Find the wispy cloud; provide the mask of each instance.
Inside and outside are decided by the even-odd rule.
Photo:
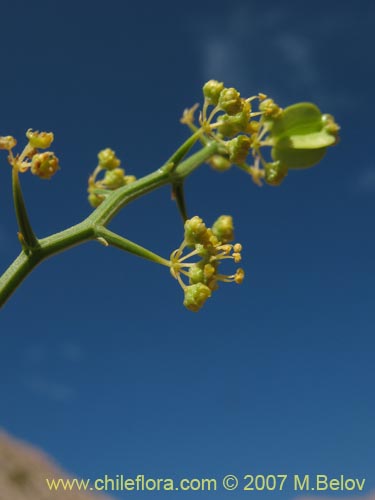
[[[81,361],[83,354],[82,348],[76,343],[71,341],[65,341],[61,343],[53,346],[49,345],[35,344],[27,349],[26,354],[27,359],[33,364],[38,365],[42,364],[47,361],[53,357],[57,356],[65,361],[69,362],[74,363]]]
[[[355,106],[355,100],[348,89],[337,80],[337,75],[332,72],[327,47],[331,46],[333,41],[338,46],[341,39],[346,42],[345,34],[353,22],[349,13],[326,10],[326,22],[322,22],[317,11],[310,30],[301,30],[301,13],[286,9],[284,4],[262,7],[255,2],[247,2],[241,5],[229,5],[227,13],[220,12],[216,18],[214,12],[209,26],[201,24],[195,19],[191,25],[201,58],[201,68],[203,80],[214,78],[237,87],[247,92],[252,89],[265,92],[281,100],[292,95],[314,99],[318,97],[321,104],[336,108]],[[367,23],[355,18],[356,23]]]
[[[375,166],[363,169],[359,176],[357,180],[356,187],[357,192],[361,193],[365,193],[374,194],[375,192]]]
[[[72,342],[66,341],[60,347],[60,353],[62,357],[68,361],[75,363],[80,361],[81,360],[83,355],[81,347],[77,344]]]
[[[50,376],[51,368],[51,360],[62,363],[66,367],[67,363],[75,364],[81,361],[83,355],[81,347],[73,341],[64,341],[53,346],[49,343],[39,343],[34,345],[26,350],[26,358],[29,363],[30,372],[28,377],[24,382],[28,389],[40,396],[56,402],[63,402],[72,399],[75,395],[74,388],[63,381],[56,380]],[[43,371],[43,375],[39,374]]]
[[[202,45],[204,63],[203,64],[205,74],[203,79],[207,80],[213,78],[220,80],[225,80],[229,75],[236,81],[241,81],[243,77],[241,69],[241,56],[237,48],[236,42],[225,37],[219,37],[213,36],[207,38],[203,46]]]
[[[33,376],[26,381],[26,385],[35,393],[50,400],[58,402],[63,402],[71,399],[74,395],[74,390],[69,386],[63,383],[44,378],[40,376]]]
[[[298,35],[294,33],[284,32],[280,32],[275,39],[275,48],[279,53],[286,66],[286,71],[291,73],[295,79],[297,77],[299,82],[303,82],[304,86],[316,86],[319,82],[318,66],[315,59],[316,55],[314,51],[312,42],[306,37]]]

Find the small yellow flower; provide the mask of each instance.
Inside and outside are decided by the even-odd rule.
[[[209,104],[216,106],[218,103],[220,95],[224,88],[224,86],[223,82],[219,82],[215,80],[208,80],[203,87],[203,92],[204,96]]]
[[[37,154],[33,156],[31,166],[31,173],[43,179],[50,179],[57,171],[60,167],[59,166],[58,158],[54,154],[53,152],[46,152],[44,153]]]
[[[99,164],[100,167],[107,170],[113,170],[119,167],[121,163],[121,162],[116,156],[115,151],[109,148],[107,148],[99,152],[98,156]]]
[[[0,150],[10,150],[14,147],[16,146],[17,142],[15,138],[11,136],[0,136]]]
[[[54,134],[51,132],[45,132],[33,131],[32,129],[28,129],[26,133],[26,137],[28,138],[30,146],[32,146],[32,148],[43,149],[47,149],[52,143],[54,139]]]
[[[185,296],[184,297],[184,303],[185,307],[191,311],[195,312],[199,311],[206,301],[211,295],[211,290],[205,285],[201,283],[191,285],[187,286],[184,291]]]

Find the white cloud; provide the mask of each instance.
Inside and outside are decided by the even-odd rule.
[[[288,32],[282,32],[275,38],[276,48],[280,53],[280,55],[286,64],[286,70],[306,86],[316,85],[319,81],[318,71],[313,48],[311,41],[307,38]]]

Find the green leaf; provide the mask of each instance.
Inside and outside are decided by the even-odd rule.
[[[271,152],[272,157],[275,161],[279,161],[287,165],[289,169],[307,168],[312,166],[319,162],[324,156],[326,152],[326,148],[314,149],[286,149],[274,147]]]
[[[298,135],[303,135],[321,131],[323,127],[322,115],[318,107],[311,103],[301,102],[290,106],[284,109],[279,117],[275,118],[273,121],[270,131],[271,136],[276,142],[283,138]]]
[[[273,144],[279,148],[306,149],[318,149],[335,144],[337,140],[337,131],[336,133],[329,130],[330,124],[324,117],[317,106],[311,103],[298,103],[286,108],[279,117],[275,118],[271,126],[270,133]]]
[[[302,135],[292,135],[277,141],[277,148],[283,149],[318,149],[332,145],[336,143],[336,137],[329,133],[325,129],[318,132],[314,132]]]
[[[331,132],[328,128],[328,122],[324,118],[318,107],[311,103],[304,102],[295,104],[284,109],[280,115],[272,121],[270,128],[270,136],[273,146],[271,153],[273,159],[284,163],[290,168],[305,168],[313,166],[317,163],[324,157],[327,147],[337,143],[337,133]]]

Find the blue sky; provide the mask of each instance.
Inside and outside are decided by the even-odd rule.
[[[257,187],[239,170],[220,175],[205,166],[187,181],[186,194],[190,215],[201,215],[209,224],[223,212],[234,216],[237,239],[243,244],[246,279],[242,286],[223,286],[198,315],[184,310],[180,288],[164,268],[92,242],[45,262],[27,280],[0,313],[0,357],[1,427],[47,451],[66,469],[85,477],[115,474],[184,477],[219,477],[231,473],[343,474],[367,478],[366,492],[375,489],[373,449],[375,445],[374,360],[375,341],[374,258],[375,168],[372,139],[374,72],[372,60],[374,9],[370,2],[239,2],[104,2],[14,2],[1,8],[1,134],[22,138],[27,128],[55,131],[55,149],[63,169],[49,183],[24,175],[23,188],[37,234],[44,236],[80,221],[91,211],[86,201],[86,179],[96,163],[96,153],[105,146],[115,149],[128,173],[141,176],[159,167],[188,135],[178,120],[183,109],[201,100],[201,87],[207,79],[216,78],[248,95],[265,92],[283,106],[307,99],[333,115],[342,127],[341,141],[315,169],[291,172],[281,188]],[[129,205],[111,225],[117,232],[167,257],[182,239],[181,223],[167,187]],[[19,252],[11,198],[9,169],[2,154],[0,173],[0,265],[3,270]],[[297,494],[289,489],[272,497],[293,498]],[[231,496],[239,499],[247,493],[238,491]]]

